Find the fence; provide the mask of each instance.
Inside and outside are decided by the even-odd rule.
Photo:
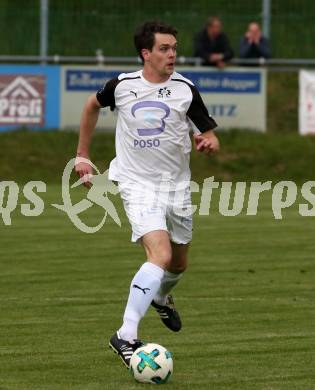
[[[192,56],[193,52],[192,43],[194,33],[201,29],[207,16],[215,14],[221,16],[225,30],[229,37],[237,55],[239,41],[249,21],[256,20],[263,25],[263,0],[241,0],[237,1],[215,0],[197,0],[193,2],[189,0],[119,0],[50,0],[48,11],[48,55],[73,56],[94,56],[97,50],[101,49],[105,56],[135,56],[133,45],[133,33],[137,25],[147,19],[159,19],[173,24],[178,28],[180,41],[179,55]],[[310,58],[314,57],[313,40],[315,33],[315,25],[312,18],[315,13],[315,2],[311,0],[269,0],[271,5],[270,10],[270,36],[273,54],[273,58]],[[3,31],[7,32],[0,41],[0,55],[38,55],[40,51],[40,0],[29,0],[21,6],[21,0],[1,0],[0,7],[0,21]]]

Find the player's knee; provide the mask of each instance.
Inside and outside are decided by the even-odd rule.
[[[170,267],[172,259],[172,256],[171,251],[170,251],[166,249],[164,250],[160,250],[156,255],[157,260],[160,264],[162,268],[167,269]]]

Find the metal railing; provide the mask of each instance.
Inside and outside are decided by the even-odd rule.
[[[52,64],[78,64],[101,65],[130,65],[141,64],[141,59],[138,57],[116,57],[100,55],[92,56],[60,56],[56,54],[51,56],[37,56],[29,55],[31,56],[19,55],[0,55],[0,63],[31,63]],[[247,65],[265,66],[272,70],[289,70],[304,67],[315,66],[315,59],[266,59],[262,58],[258,59],[248,59],[234,58],[229,63],[233,65]],[[177,65],[196,66],[202,66],[202,58],[179,56],[177,59]]]

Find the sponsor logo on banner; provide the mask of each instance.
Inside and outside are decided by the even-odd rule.
[[[237,115],[237,105],[235,104],[212,104],[207,106],[210,115],[214,117],[236,117]]]
[[[0,124],[8,124],[12,125],[21,124],[31,124],[44,125],[45,92],[45,76],[39,75],[16,75],[0,74]]]
[[[182,72],[182,74],[193,82],[199,90],[201,92],[226,93],[230,93],[245,94],[252,93],[256,94],[261,92],[261,72],[233,72],[229,71],[221,72],[215,72]]]
[[[201,92],[232,93],[260,93],[261,89],[261,72],[184,72],[181,74],[191,80]],[[111,79],[118,76],[122,71],[74,70],[71,69],[66,71],[66,91],[96,91]]]
[[[92,91],[90,92],[96,91],[100,88],[111,79],[118,76],[118,75],[123,72],[119,71],[109,71],[87,70],[71,70],[66,70],[66,80],[65,78],[66,85],[66,90],[69,91]]]
[[[182,74],[193,82],[199,90],[201,92],[232,93],[260,93],[261,89],[261,72],[233,72],[229,71],[221,72],[191,72],[183,71]],[[71,69],[66,71],[66,90],[73,91],[94,91],[99,89],[108,81],[113,78],[118,76],[122,71],[76,70]]]

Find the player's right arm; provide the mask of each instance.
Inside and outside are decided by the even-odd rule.
[[[80,123],[80,133],[78,146],[77,151],[77,156],[87,158],[89,158],[89,148],[91,140],[92,135],[96,125],[99,115],[100,110],[102,107],[97,98],[95,94],[90,95],[85,104],[83,110]]]
[[[75,169],[79,176],[82,177],[93,173],[92,167],[86,162],[80,162],[80,157],[89,160],[89,149],[93,132],[96,126],[99,115],[100,109],[104,107],[109,107],[113,111],[115,107],[115,99],[114,92],[119,80],[117,77],[108,81],[102,88],[98,90],[96,94],[91,95],[87,100],[84,106],[81,118],[80,127],[80,133],[77,153],[78,163],[75,164]],[[89,188],[91,184],[87,181],[83,184]]]
[[[97,98],[95,94],[92,94],[87,100],[84,106],[81,118],[80,125],[80,130],[79,141],[77,149],[77,155],[78,161],[75,165],[75,170],[80,177],[81,178],[86,175],[92,174],[93,172],[92,166],[85,162],[80,162],[80,157],[84,158],[89,160],[89,149],[93,132],[96,126],[97,121],[99,116],[99,112],[102,107]],[[90,185],[87,180],[84,184],[89,187]]]

